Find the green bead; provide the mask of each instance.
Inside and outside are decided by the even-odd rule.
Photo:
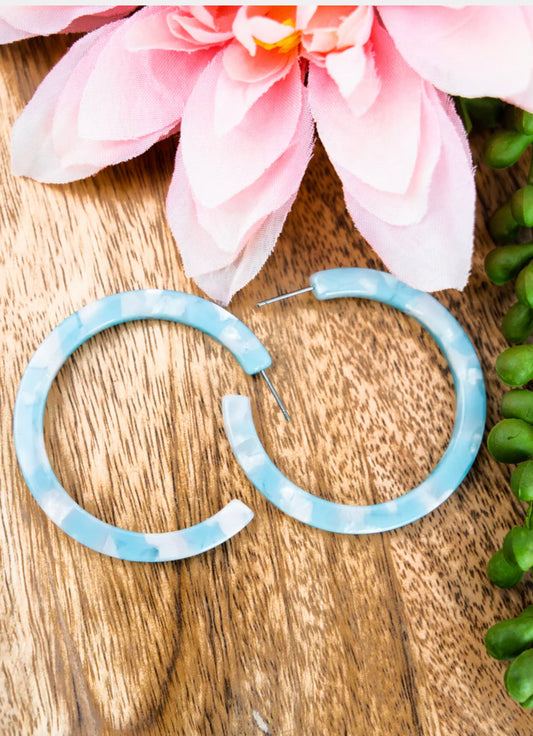
[[[533,501],[533,461],[527,461],[517,466],[511,477],[511,490],[518,499],[523,502],[529,502]]]
[[[523,708],[529,709],[533,708],[533,695],[521,703],[520,703]]]
[[[506,671],[504,677],[504,682],[509,695],[514,699],[521,703],[528,703],[531,699],[533,695],[533,649],[527,649],[520,654],[516,658],[509,666]]]
[[[502,550],[498,550],[490,559],[487,566],[487,573],[490,580],[499,587],[505,589],[510,588],[520,582],[524,574],[522,570],[516,565],[511,564],[506,560]]]
[[[515,290],[518,301],[523,304],[528,306],[533,307],[533,261],[530,261],[518,274],[515,285]]]
[[[510,202],[508,202],[496,210],[489,219],[488,224],[489,231],[495,241],[501,243],[509,243],[514,239],[519,232],[520,226],[513,217]]]
[[[515,130],[497,130],[487,141],[484,150],[484,160],[486,164],[492,168],[500,169],[505,168],[515,163],[521,156],[532,142],[533,137],[524,134]]]
[[[533,427],[522,420],[518,419],[504,419],[494,426],[490,432],[487,439],[487,447],[494,458],[500,462],[511,464],[523,462],[523,461],[533,459]]]
[[[513,387],[520,387],[527,383],[533,379],[533,345],[516,345],[505,350],[497,357],[495,365],[497,374],[504,384]]]
[[[513,540],[516,534],[520,527],[514,526],[506,535],[502,547],[502,551],[507,562],[512,565],[517,565],[519,566],[514,554],[513,544]]]
[[[494,128],[501,124],[505,108],[503,102],[499,99],[487,97],[477,98],[456,97],[456,102],[458,107],[458,111],[462,118],[466,132],[469,134],[474,124],[477,128]],[[520,122],[517,115],[517,123]]]
[[[502,550],[507,561],[511,564],[515,564],[524,572],[530,569],[533,565],[533,532],[523,527],[514,526],[507,534],[504,541]]]
[[[479,98],[461,98],[463,105],[466,109],[473,123],[486,127],[496,127],[499,123],[501,119],[504,107],[502,101],[496,98],[484,97]]]
[[[511,389],[503,395],[501,403],[501,412],[505,418],[517,418],[527,422],[533,425],[533,391],[525,389]]]
[[[529,336],[533,329],[533,310],[528,306],[517,302],[510,307],[503,319],[501,329],[504,336],[510,343],[523,343]]]
[[[519,566],[521,570],[526,571],[533,566],[533,531],[520,526],[518,531],[514,536],[512,542],[513,550],[517,565]]]
[[[515,193],[511,199],[511,211],[514,218],[519,225],[527,227],[533,227],[533,185],[528,185],[515,192]]]
[[[498,622],[488,629],[485,635],[485,644],[488,654],[494,658],[503,661],[508,661],[513,659],[525,650],[533,645],[533,618],[526,616],[519,616],[519,617]]]
[[[529,136],[533,135],[533,114],[519,109],[520,108],[515,108],[514,113],[514,126],[517,131],[524,134]]]
[[[520,272],[533,258],[533,243],[520,244],[500,246],[490,251],[485,258],[485,269],[488,276],[491,281],[496,284],[501,285],[515,278]]]

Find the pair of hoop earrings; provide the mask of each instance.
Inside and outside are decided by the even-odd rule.
[[[165,533],[140,533],[119,528],[97,519],[78,505],[61,486],[49,462],[44,443],[43,421],[48,393],[55,378],[68,357],[89,338],[112,326],[133,320],[152,319],[169,320],[194,327],[216,339],[233,354],[248,375],[263,374],[287,418],[287,414],[264,371],[271,365],[270,354],[250,329],[228,311],[202,298],[182,292],[161,290],[139,290],[112,295],[87,305],[67,318],[44,340],[31,359],[21,380],[14,409],[14,436],[17,458],[25,480],[35,499],[51,520],[70,536],[94,550],[124,560],[155,562],[182,559],[204,552],[226,541],[245,527],[253,517],[253,511],[236,498],[210,518],[188,528]],[[456,416],[451,440],[440,462],[423,482],[399,498],[369,506],[334,503],[318,497],[298,487],[282,474],[265,452],[254,426],[249,398],[245,396],[225,396],[222,401],[224,425],[234,456],[251,483],[270,501],[286,514],[302,522],[326,531],[351,534],[384,532],[411,523],[432,511],[450,496],[463,480],[475,459],[481,442],[485,423],[486,400],[482,370],[472,344],[455,318],[433,297],[408,286],[387,273],[359,268],[339,268],[315,273],[310,278],[310,287],[286,296],[311,291],[318,300],[346,297],[360,297],[383,302],[415,318],[435,339],[451,368],[456,394]],[[280,300],[283,296],[259,304]]]

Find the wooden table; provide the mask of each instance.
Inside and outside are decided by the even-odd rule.
[[[531,717],[504,693],[503,665],[487,657],[482,635],[494,621],[516,615],[531,598],[531,581],[510,592],[497,589],[486,579],[486,562],[512,524],[522,519],[524,510],[508,490],[509,469],[492,460],[484,445],[466,481],[438,510],[414,524],[387,534],[349,537],[322,532],[292,520],[270,505],[248,482],[234,461],[223,428],[220,402],[224,393],[250,394],[261,439],[282,470],[301,486],[332,500],[365,503],[396,497],[425,478],[447,445],[453,423],[454,393],[446,363],[431,338],[411,319],[380,304],[348,299],[318,304],[310,294],[258,311],[256,299],[307,285],[310,272],[334,266],[383,266],[355,231],[344,207],[340,184],[319,145],[276,249],[259,276],[232,300],[231,310],[257,332],[275,359],[270,375],[293,417],[287,424],[261,380],[247,377],[219,344],[191,329],[170,323],[135,323],[109,330],[84,345],[65,365],[51,391],[45,422],[48,451],[59,478],[76,501],[105,521],[135,530],[165,531],[199,522],[237,496],[256,511],[255,521],[228,543],[195,559],[154,565],[114,560],[86,549],[56,528],[36,505],[21,477],[14,453],[11,426],[15,390],[31,353],[56,324],[83,304],[117,291],[149,286],[201,292],[185,275],[163,211],[177,141],[164,141],[140,158],[73,185],[48,186],[12,177],[9,165],[9,129],[44,74],[63,53],[68,39],[26,41],[1,49],[1,297],[3,318],[1,403],[2,665],[0,731],[4,736],[102,734],[217,736],[519,735],[532,733]],[[487,215],[523,178],[523,172],[490,173],[480,165],[476,255],[468,289],[438,294],[470,334],[484,366],[488,395],[488,428],[498,420],[502,389],[492,367],[505,344],[498,326],[512,299],[512,289],[488,284],[481,262],[491,245],[484,224]]]

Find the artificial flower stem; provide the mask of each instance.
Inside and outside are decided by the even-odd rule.
[[[527,184],[529,185],[533,185],[533,148],[530,152],[531,156],[530,161],[530,165],[527,180]]]
[[[524,523],[525,528],[531,530],[533,529],[533,502],[531,502],[528,507]]]

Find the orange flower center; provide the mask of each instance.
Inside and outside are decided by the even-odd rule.
[[[257,45],[268,51],[275,50],[279,53],[287,53],[291,51],[300,44],[301,36],[301,31],[295,29],[295,31],[279,41],[274,43],[266,43],[254,37],[254,40]],[[290,17],[282,21],[282,25],[289,26],[293,28],[295,27],[295,23]]]

